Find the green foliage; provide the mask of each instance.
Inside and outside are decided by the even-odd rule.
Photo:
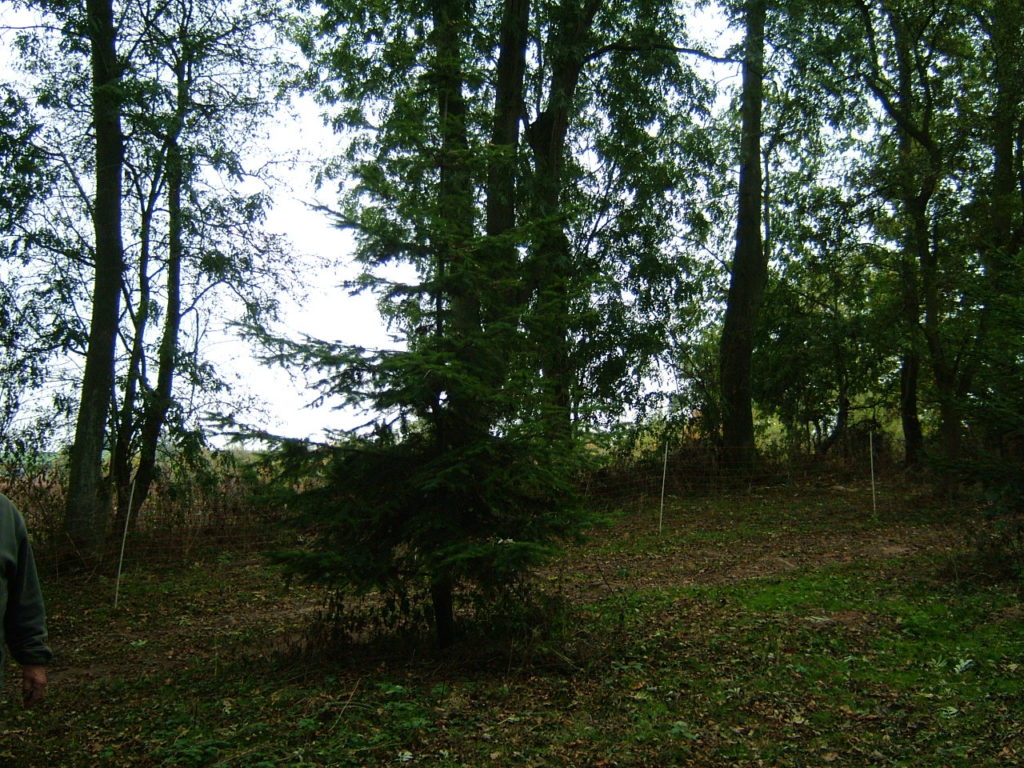
[[[25,98],[7,83],[0,83],[0,199],[6,201],[0,215],[0,232],[3,236],[0,242],[0,258],[7,259],[18,252],[18,242],[12,236],[30,204],[47,190],[51,176],[44,151],[36,142],[36,136],[42,127],[36,121]]]
[[[0,382],[0,452],[19,451],[26,442],[33,443],[50,431],[63,412],[58,401],[49,413],[31,393],[42,386],[50,374],[49,366],[57,352],[71,343],[73,334],[67,324],[49,322],[49,297],[46,290],[19,273],[19,266],[29,255],[33,240],[26,227],[27,214],[36,201],[48,193],[53,182],[54,169],[39,141],[41,126],[27,99],[11,85],[0,82],[0,200],[4,201],[0,215]]]
[[[675,366],[679,387],[672,401],[676,408],[677,418],[684,420],[684,431],[706,445],[716,445],[720,442],[722,425],[722,410],[718,352],[719,348],[718,329],[704,331],[691,341],[677,342],[675,346],[676,361]]]
[[[346,175],[336,222],[353,232],[364,273],[353,288],[378,292],[382,313],[403,345],[395,350],[366,350],[310,340],[296,344],[273,339],[276,358],[317,372],[321,392],[372,412],[369,434],[346,434],[337,446],[310,457],[316,468],[292,503],[304,509],[297,524],[313,528],[312,548],[281,555],[291,569],[356,594],[383,590],[385,614],[419,616],[428,596],[442,613],[445,590],[487,598],[504,597],[584,521],[573,488],[582,425],[641,402],[644,383],[663,350],[679,270],[666,250],[680,208],[694,214],[686,193],[705,157],[677,149],[703,147],[703,134],[691,118],[705,110],[711,91],[671,50],[684,33],[682,21],[663,0],[635,4],[542,2],[530,5],[529,16],[513,16],[514,3],[478,4],[444,0],[433,5],[323,2],[323,12],[297,39],[314,65],[304,83],[328,109],[342,137],[343,152],[324,172]],[[411,276],[401,283],[382,278],[381,267],[402,264]]]
[[[306,548],[276,553],[275,559],[286,566],[286,572],[335,587],[342,604],[346,596],[361,596],[378,589],[384,597],[382,622],[387,625],[420,617],[431,586],[440,580],[451,581],[472,594],[491,599],[515,587],[526,572],[554,554],[554,541],[575,535],[584,519],[564,459],[546,448],[541,435],[525,431],[479,440],[460,449],[440,449],[429,435],[414,432],[400,439],[387,432],[371,438],[354,438],[326,451],[312,453],[291,467],[305,487],[285,502],[298,513],[293,521],[311,540]]]

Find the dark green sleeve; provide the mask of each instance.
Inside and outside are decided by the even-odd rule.
[[[8,500],[0,497],[0,505],[8,508],[0,510],[0,514],[4,519],[0,525],[5,540],[2,545],[4,552],[4,573],[6,601],[3,619],[4,639],[12,657],[20,664],[47,664],[53,656],[47,644],[45,608],[30,543],[23,518]]]

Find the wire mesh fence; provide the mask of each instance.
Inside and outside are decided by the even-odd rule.
[[[251,490],[236,475],[226,474],[213,478],[176,479],[173,483],[155,484],[138,513],[128,520],[127,529],[106,530],[100,549],[89,558],[92,568],[112,572],[117,565],[168,565],[214,557],[266,552],[283,539],[282,514],[273,514],[251,501]],[[65,532],[66,500],[66,478],[59,467],[49,467],[30,472],[5,470],[0,475],[0,490],[16,504],[26,519],[39,569],[53,579],[70,572],[82,573],[82,559]]]
[[[584,503],[597,512],[613,510],[623,513],[655,512],[667,502],[677,505],[689,499],[726,494],[749,493],[780,486],[829,488],[849,486],[880,491],[884,502],[887,479],[898,477],[899,470],[888,458],[872,455],[834,457],[804,456],[782,460],[759,460],[754,467],[727,462],[719,451],[686,445],[609,459],[581,476],[579,490]],[[138,514],[129,520],[127,530],[108,531],[102,552],[93,560],[112,573],[115,566],[166,565],[225,557],[257,556],[297,541],[299,534],[282,524],[289,511],[255,502],[251,483],[238,474],[229,472],[214,477],[178,478],[172,483],[155,485]],[[0,488],[23,512],[31,532],[39,568],[52,578],[80,569],[81,562],[64,531],[65,479],[58,469],[42,467],[31,472],[0,470]]]

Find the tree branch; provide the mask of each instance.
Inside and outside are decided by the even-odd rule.
[[[593,51],[584,58],[585,64],[613,52],[636,53],[643,53],[657,50],[670,51],[682,54],[693,55],[717,63],[742,64],[742,60],[729,57],[718,56],[698,49],[662,43],[631,44],[627,42],[618,42],[604,46]]]
[[[862,73],[867,86],[880,102],[884,110],[897,126],[919,143],[933,158],[937,153],[937,149],[929,133],[914,122],[906,104],[897,105],[884,87],[888,83],[879,64],[880,58],[877,40],[869,6],[864,0],[857,0],[857,6],[862,17],[871,60],[865,63],[869,70]]]

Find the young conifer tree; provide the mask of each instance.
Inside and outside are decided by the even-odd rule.
[[[311,86],[344,125],[346,196],[335,220],[354,233],[365,275],[360,287],[374,288],[403,348],[385,351],[322,343],[283,345],[281,357],[321,372],[321,390],[375,413],[371,426],[294,465],[307,490],[289,502],[316,534],[315,546],[281,554],[291,569],[349,594],[381,589],[394,609],[430,618],[442,647],[454,641],[457,597],[479,595],[491,605],[585,522],[575,491],[581,414],[599,400],[620,409],[651,360],[665,315],[653,318],[654,283],[673,271],[659,268],[668,219],[679,210],[672,183],[682,177],[676,156],[647,150],[671,146],[688,125],[678,92],[695,89],[693,77],[680,67],[673,36],[660,30],[665,2],[652,0],[627,9],[601,0],[508,0],[488,5],[457,0],[432,0],[424,5],[326,2],[318,27],[302,41],[308,58],[323,65],[312,70]],[[396,262],[414,270],[416,278],[401,284],[376,279],[373,271]],[[600,333],[605,318],[623,333]]]
[[[392,14],[389,9],[341,4],[329,8],[323,23],[337,29],[339,60],[366,74],[359,82],[345,80],[340,97],[350,105],[349,126],[376,124],[375,130],[356,131],[347,158],[357,183],[338,222],[356,232],[363,263],[370,269],[395,260],[413,265],[419,282],[387,287],[382,301],[394,327],[404,336],[404,350],[376,351],[316,345],[298,351],[308,364],[327,369],[328,388],[380,414],[370,435],[348,436],[322,462],[315,487],[296,501],[320,537],[314,549],[284,553],[281,558],[296,570],[349,594],[381,589],[394,618],[427,612],[442,648],[455,640],[455,594],[468,591],[491,596],[517,583],[524,572],[551,551],[556,539],[577,533],[582,519],[572,486],[573,458],[570,446],[545,439],[541,377],[517,331],[528,306],[517,289],[522,280],[514,200],[525,48],[524,5],[506,1],[481,28],[467,0],[432,0],[427,16]],[[484,99],[473,93],[489,75],[479,51],[496,29],[502,75]],[[380,46],[364,44],[367,35],[383,42]]]

